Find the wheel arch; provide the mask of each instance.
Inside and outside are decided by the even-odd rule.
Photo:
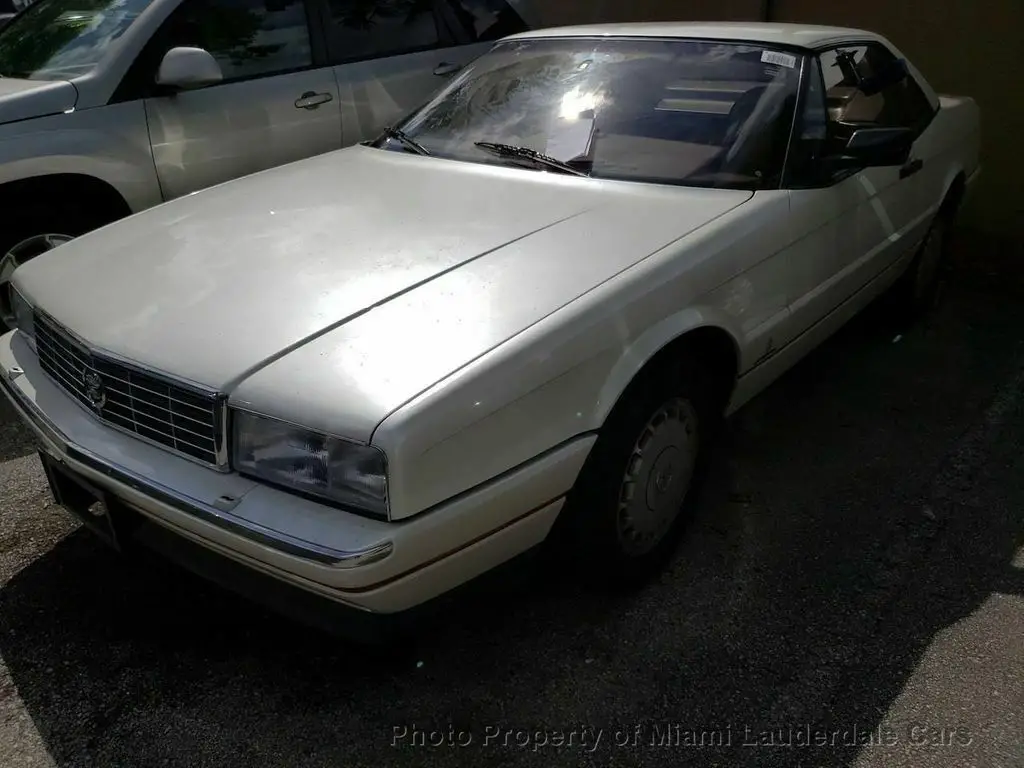
[[[964,170],[958,170],[946,184],[945,192],[939,207],[939,215],[945,217],[948,221],[953,218],[959,209],[965,197],[967,189],[967,178]]]
[[[740,348],[735,334],[727,329],[727,323],[715,321],[694,308],[670,317],[650,329],[625,350],[604,386],[599,408],[602,437],[613,439],[603,450],[601,438],[590,448],[586,459],[549,533],[546,547],[549,553],[569,552],[567,559],[598,579],[606,579],[613,562],[605,548],[588,539],[586,532],[607,515],[600,511],[600,498],[607,498],[607,489],[597,491],[598,497],[592,496],[610,474],[602,466],[609,456],[609,445],[614,445],[617,426],[616,414],[629,412],[628,404],[637,396],[642,397],[650,378],[685,368],[687,360],[698,359],[720,385],[712,390],[719,395],[713,405],[722,415],[731,398],[741,363]],[[640,583],[657,570],[673,549],[675,539],[682,534],[688,514],[681,512],[662,541],[649,554],[648,565],[641,564],[633,572],[623,571],[627,583]],[[698,479],[702,471],[699,467],[695,469]],[[688,493],[687,498],[695,498],[695,494]]]
[[[654,327],[627,348],[613,368],[602,389],[595,421],[602,426],[615,408],[632,394],[634,388],[641,385],[645,377],[670,368],[685,364],[686,359],[698,359],[712,375],[720,393],[715,405],[723,411],[731,399],[741,365],[741,354],[737,336],[725,322],[716,321],[696,309],[674,316]]]
[[[90,175],[79,173],[55,173],[23,178],[0,183],[0,208],[9,210],[20,207],[33,206],[35,200],[44,201],[38,207],[58,205],[63,201],[86,201],[89,209],[108,213],[117,218],[132,214],[132,208],[118,190],[108,182]]]

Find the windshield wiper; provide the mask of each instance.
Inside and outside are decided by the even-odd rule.
[[[559,172],[584,177],[589,177],[587,173],[569,164],[531,149],[508,144],[479,141],[474,145],[501,157],[528,160]]]
[[[396,140],[407,149],[417,154],[425,156],[432,154],[418,142],[410,137],[398,128],[390,127],[384,130],[384,137]]]

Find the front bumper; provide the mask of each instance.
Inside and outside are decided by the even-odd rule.
[[[107,492],[160,529],[211,554],[308,593],[365,612],[391,614],[412,609],[535,547],[546,537],[594,441],[593,435],[579,438],[487,484],[404,522],[388,523],[352,515],[240,477],[201,467],[100,424],[45,376],[23,336],[13,332],[0,338],[0,387],[35,434],[43,450],[72,473]]]

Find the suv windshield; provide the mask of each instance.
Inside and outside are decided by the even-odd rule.
[[[0,30],[0,76],[39,80],[67,79],[89,73],[106,53],[107,47],[121,36],[152,0],[38,0]]]
[[[518,39],[500,43],[427,104],[396,127],[431,155],[471,162],[509,164],[540,169],[557,167],[526,156],[533,152],[596,178],[685,185],[756,189],[778,184],[794,119],[802,57],[753,43],[724,43],[689,39],[669,41],[632,38]],[[380,139],[379,147],[409,152],[409,146],[393,136]],[[525,148],[526,153],[513,154],[509,149]]]

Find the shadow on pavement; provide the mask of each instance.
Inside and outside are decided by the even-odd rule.
[[[878,724],[936,634],[974,611],[995,591],[1024,594],[1022,572],[1010,566],[1024,539],[1024,478],[1019,442],[1024,415],[1012,397],[996,409],[1006,384],[1018,375],[1024,291],[970,254],[944,306],[928,323],[900,333],[877,308],[871,309],[732,419],[697,521],[670,572],[636,596],[609,600],[550,585],[488,594],[465,604],[448,622],[399,653],[374,655],[290,623],[161,564],[139,567],[121,562],[83,533],[74,534],[18,574],[0,593],[0,651],[21,697],[57,765],[430,765],[442,762],[527,764],[543,752],[548,763],[676,765],[717,759],[731,765],[845,765],[858,750],[841,744],[812,750],[744,746],[764,730],[822,726],[869,731]],[[730,737],[732,747],[650,746],[673,725]],[[582,727],[605,728],[597,749],[583,736]],[[572,744],[556,747],[554,731],[577,734]]]
[[[22,457],[33,452],[34,448],[29,430],[18,419],[13,408],[5,397],[0,394],[0,462]]]

